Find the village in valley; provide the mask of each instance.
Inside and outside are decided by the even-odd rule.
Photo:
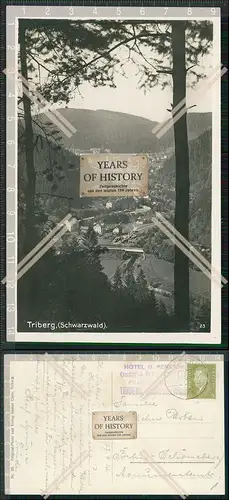
[[[111,282],[118,268],[124,277],[130,265],[135,276],[143,269],[149,288],[155,291],[156,296],[164,302],[169,311],[173,308],[173,277],[174,245],[152,221],[157,211],[173,224],[173,216],[175,205],[175,188],[162,185],[158,180],[158,173],[163,167],[168,155],[168,151],[160,153],[148,153],[149,169],[149,189],[148,196],[141,198],[92,198],[90,204],[87,208],[72,208],[72,214],[77,219],[72,229],[73,234],[84,236],[91,227],[97,235],[99,246],[106,251],[101,253],[101,263],[105,273]],[[191,274],[191,280],[195,296],[208,294],[208,285],[207,280],[199,280],[198,272],[194,270]],[[98,154],[102,150],[90,150],[88,151],[80,151],[80,154]],[[102,152],[109,154],[109,149]],[[202,253],[206,249],[199,248]]]
[[[52,150],[43,139],[41,146],[34,150],[34,156],[36,167],[36,193],[41,211],[47,214],[46,232],[50,231],[66,213],[70,213],[76,221],[71,230],[71,241],[74,249],[80,247],[87,238],[88,232],[93,231],[99,248],[99,256],[102,272],[112,285],[119,275],[124,285],[130,273],[137,282],[140,275],[144,277],[149,290],[153,290],[158,301],[162,301],[169,314],[174,310],[174,267],[175,249],[174,244],[152,220],[158,211],[170,224],[174,225],[174,218],[176,198],[175,185],[175,160],[173,143],[169,140],[159,147],[156,143],[150,146],[142,144],[136,146],[133,154],[148,155],[148,193],[144,197],[124,196],[81,196],[80,191],[80,158],[92,155],[107,155],[114,154],[120,149],[119,154],[128,154],[130,139],[128,135],[128,145],[119,146],[119,137],[116,144],[109,145],[114,132],[110,131],[110,142],[105,141],[99,146],[90,147],[90,141],[84,141],[82,136],[78,141],[71,139],[60,146],[54,144]],[[209,166],[210,158],[203,160],[205,152],[211,149],[211,131],[207,122],[205,132],[193,129],[190,147],[190,242],[209,262],[211,258],[210,217],[211,203],[209,195],[211,183]],[[209,281],[190,260],[190,295],[195,304],[202,300],[208,300],[210,295]],[[21,177],[21,189],[25,161],[23,149],[20,153]],[[55,247],[55,254],[61,256],[64,250],[59,242]],[[23,207],[23,198],[19,207]]]
[[[158,211],[163,212],[163,197],[160,196],[160,185],[156,183],[152,192],[149,190],[148,196],[141,198],[116,198],[114,197],[93,199],[91,205],[88,209],[73,209],[74,214],[78,220],[78,227],[81,232],[87,231],[89,227],[93,227],[101,242],[107,240],[111,243],[120,243],[126,241],[133,233],[142,231],[149,228],[152,224],[152,220],[153,212]],[[163,163],[168,156],[164,153],[160,153],[154,154],[147,154],[149,163],[149,185],[151,176],[153,174],[163,166]],[[102,150],[104,154],[111,154],[110,149],[91,149],[88,151],[83,151],[77,150],[77,154],[99,154]],[[158,195],[154,192],[158,189]]]
[[[58,210],[53,207],[50,212],[50,203],[55,204],[66,199],[66,209],[72,214],[76,221],[72,229],[72,238],[84,237],[89,229],[93,229],[97,237],[99,246],[102,250],[100,258],[104,272],[111,282],[117,269],[125,276],[127,268],[131,267],[133,273],[137,276],[139,272],[143,271],[149,287],[152,287],[171,308],[173,307],[173,290],[174,246],[171,240],[153,223],[152,219],[158,212],[172,224],[174,224],[175,200],[175,187],[174,176],[170,182],[167,178],[168,165],[174,154],[173,147],[164,147],[163,150],[148,151],[148,195],[143,198],[137,197],[81,197],[76,192],[79,187],[80,156],[103,154],[107,155],[115,153],[105,145],[96,148],[80,149],[70,145],[62,149],[57,172],[58,178],[54,176],[52,182],[47,181],[42,172],[37,177],[37,192],[42,194],[40,199],[43,203],[46,199],[45,194],[49,200],[48,204],[49,219],[56,223]],[[190,263],[192,292],[196,296],[207,296],[209,292],[208,281]],[[205,258],[210,259],[210,246],[201,244],[194,235],[192,242],[197,250],[201,252]],[[47,164],[47,151],[43,149],[37,153],[37,163]],[[195,200],[195,192],[190,191],[190,206]],[[53,191],[55,184],[59,187]]]

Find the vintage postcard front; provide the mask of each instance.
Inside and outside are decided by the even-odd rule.
[[[190,495],[223,495],[225,490],[224,427],[224,357],[220,355],[187,355],[183,353],[179,355],[121,355],[103,354],[96,356],[87,354],[45,355],[18,354],[5,356],[5,494],[41,495],[46,498],[53,494],[65,495],[70,494],[129,494],[178,495],[184,498]]]
[[[7,273],[1,280],[7,288],[7,341],[17,341],[142,343],[215,344],[221,341],[221,290],[226,281],[221,275],[220,226],[220,82],[226,71],[220,63],[220,8],[135,7],[87,7],[26,5],[7,7],[7,67],[5,71],[7,90]]]

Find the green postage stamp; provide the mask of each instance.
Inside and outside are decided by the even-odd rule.
[[[187,364],[187,395],[188,399],[216,399],[216,364]]]

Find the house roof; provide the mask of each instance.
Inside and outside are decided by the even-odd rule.
[[[134,223],[127,223],[129,224],[125,224],[123,227],[123,232],[129,232],[133,230],[135,225]]]
[[[122,228],[122,224],[118,223],[116,224],[105,224],[107,230],[112,230],[116,228],[122,229],[120,228]]]

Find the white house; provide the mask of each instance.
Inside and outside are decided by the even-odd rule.
[[[88,231],[89,227],[90,226],[80,226],[80,232],[84,233]]]
[[[115,227],[112,232],[114,234],[119,234],[120,232],[120,231],[119,227]]]
[[[150,211],[151,209],[151,207],[144,205],[142,205],[142,210],[146,211]]]
[[[102,234],[102,228],[100,224],[98,223],[94,225],[93,228],[96,233],[100,235]]]
[[[100,149],[96,148],[91,148],[90,151],[91,152],[94,154],[99,154],[100,153]]]
[[[112,208],[112,202],[107,202],[106,205],[107,210],[108,209]]]

